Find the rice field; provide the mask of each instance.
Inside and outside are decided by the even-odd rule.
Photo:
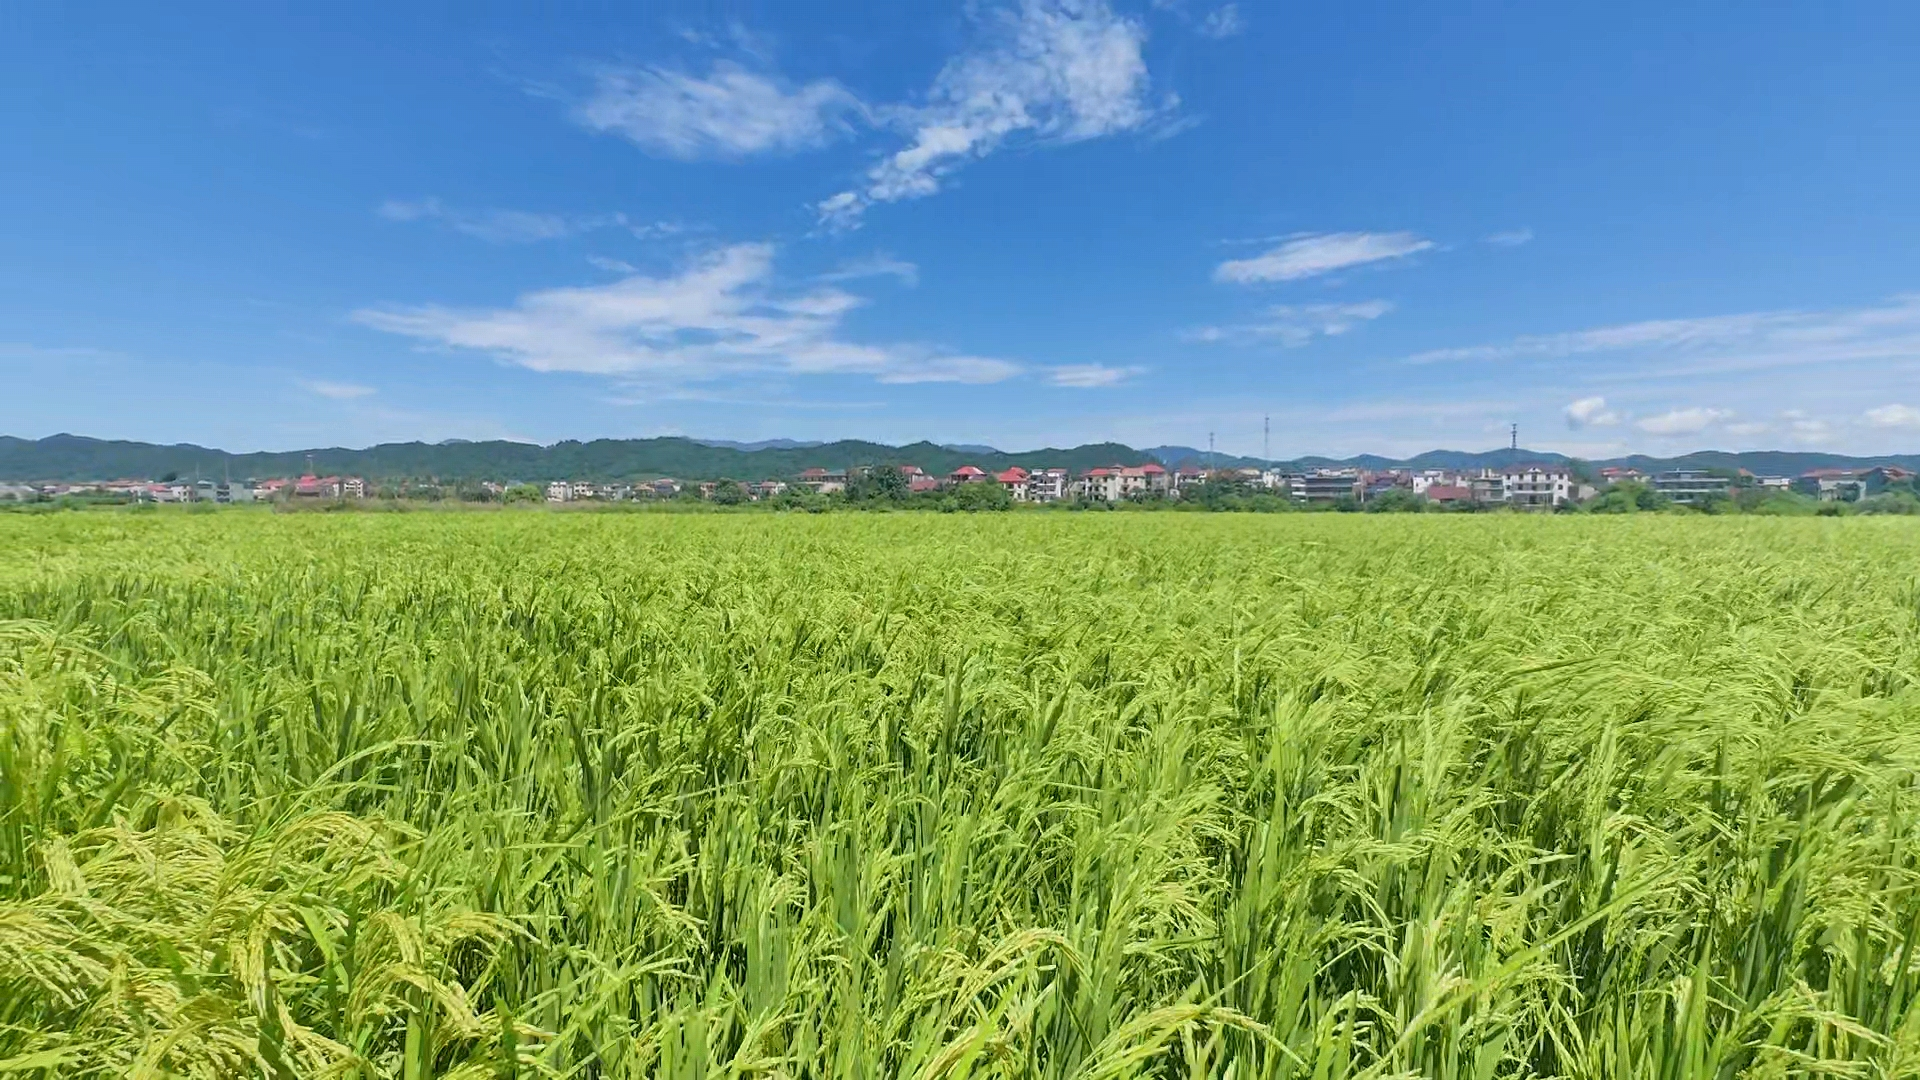
[[[1172,515],[594,515],[533,512],[452,515],[88,514],[0,517],[0,1077],[874,1078],[1920,1076],[1920,620],[1920,533],[1903,520]]]

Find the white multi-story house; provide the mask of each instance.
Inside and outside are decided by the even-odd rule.
[[[1118,469],[1096,468],[1083,473],[1074,483],[1074,493],[1080,500],[1089,501],[1119,502],[1121,498],[1121,479]]]
[[[1066,469],[1054,468],[1035,470],[1028,474],[1027,484],[1029,499],[1036,502],[1054,502],[1066,499],[1069,495],[1071,482],[1069,474]]]
[[[549,482],[546,488],[546,499],[550,502],[563,502],[571,500],[572,486],[564,481],[556,481]]]
[[[1718,497],[1724,497],[1729,493],[1730,483],[1727,478],[1702,469],[1677,469],[1655,474],[1652,479],[1653,488],[1678,505],[1697,505]]]
[[[569,497],[573,500],[589,500],[595,498],[598,493],[594,484],[582,481],[571,482]]]
[[[1013,500],[1022,502],[1030,500],[1030,474],[1021,467],[1014,466],[994,475],[994,480],[1002,486]]]
[[[1572,476],[1570,470],[1564,466],[1548,464],[1528,464],[1508,467],[1501,476],[1505,503],[1521,507],[1554,507],[1569,501],[1572,494]]]

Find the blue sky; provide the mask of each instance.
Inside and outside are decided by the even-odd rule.
[[[421,438],[774,437],[985,442],[1013,449],[1111,439],[1258,453],[1268,415],[1274,456],[1501,446],[1513,421],[1527,446],[1592,456],[1714,448],[1920,450],[1920,4],[1265,4],[1206,0],[981,0],[966,4],[655,3],[560,14],[552,7],[313,4],[304,14],[237,5],[25,6],[0,37],[0,432],[191,441],[239,450]]]

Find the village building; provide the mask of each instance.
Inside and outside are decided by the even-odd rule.
[[[1157,463],[1150,462],[1144,465],[1135,467],[1113,467],[1119,478],[1120,498],[1136,496],[1167,494],[1171,489],[1169,474],[1165,468]]]
[[[1030,501],[1044,503],[1061,501],[1069,497],[1071,480],[1067,470],[1059,468],[1035,470],[1028,475],[1028,488]]]
[[[1087,471],[1073,483],[1075,498],[1089,502],[1118,502],[1121,498],[1121,479],[1118,468],[1095,468]]]
[[[1715,474],[1703,469],[1677,469],[1657,473],[1652,476],[1652,488],[1678,505],[1697,505],[1710,499],[1728,496],[1731,484],[1727,477]]]
[[[816,492],[825,494],[845,490],[847,479],[846,471],[832,471],[818,467],[804,469],[799,475],[797,482],[799,486],[808,488]]]
[[[1359,499],[1363,489],[1363,478],[1357,469],[1318,469],[1306,473],[1299,482],[1297,499],[1304,502],[1334,502],[1344,499]]]
[[[1502,475],[1505,502],[1513,506],[1525,508],[1549,508],[1558,506],[1569,501],[1572,495],[1572,474],[1566,466],[1537,463],[1508,467]]]

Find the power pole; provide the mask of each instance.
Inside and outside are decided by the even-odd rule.
[[[1517,452],[1517,423],[1510,424],[1510,449]]]
[[[1270,446],[1270,416],[1263,415],[1263,464],[1271,461]]]
[[[1210,473],[1215,468],[1214,433],[1210,431],[1208,434],[1208,467]]]

